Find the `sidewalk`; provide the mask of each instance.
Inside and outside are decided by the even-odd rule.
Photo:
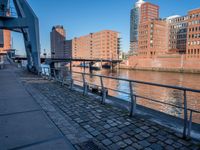
[[[14,72],[18,69],[7,64],[4,69],[0,70],[0,150],[14,149],[35,150],[43,149],[41,150],[69,150],[74,149],[70,142],[65,138],[62,133],[55,125],[41,108],[36,102],[33,98],[26,90],[24,86],[20,83],[19,78]]]

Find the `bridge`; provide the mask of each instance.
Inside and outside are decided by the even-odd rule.
[[[118,60],[106,59],[92,59],[76,58],[46,58],[42,57],[40,58],[41,62],[71,62],[69,61],[76,62],[93,62],[91,61],[100,62],[109,62],[118,63],[122,62],[122,60]],[[16,60],[27,60],[27,57],[21,56],[17,56],[13,58]]]
[[[123,61],[121,60],[104,59],[90,59],[74,58],[67,58],[63,59],[59,58],[47,58],[41,57],[40,59],[41,63],[45,63],[51,65],[49,66],[54,67],[54,64],[57,63],[61,63],[65,62],[70,63],[70,68],[72,68],[72,63],[75,62],[81,62],[83,63],[84,71],[86,67],[86,63],[87,61],[90,65],[89,69],[90,68],[91,70],[92,65],[93,65],[98,62],[100,62],[101,63],[101,67],[102,67],[102,63],[109,63],[110,64],[110,68],[113,69],[114,67],[115,66],[121,63]],[[16,56],[15,58],[14,56],[14,60],[17,61],[27,60],[27,58],[25,57]]]

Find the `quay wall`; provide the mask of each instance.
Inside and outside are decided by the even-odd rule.
[[[120,68],[125,69],[146,70],[161,71],[180,72],[196,73],[200,73],[200,58],[198,57],[194,58],[190,58],[185,55],[176,55],[172,56],[172,55],[170,56],[161,56],[153,58],[147,58],[136,56],[130,56],[128,60],[124,62],[120,65]]]

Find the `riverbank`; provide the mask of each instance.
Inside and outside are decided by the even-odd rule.
[[[176,54],[168,54],[168,55],[149,57],[145,57],[134,55],[135,56],[130,56],[128,60],[122,65],[121,64],[121,68],[135,69],[140,70],[162,71],[169,72],[189,73],[200,73],[200,59],[199,55],[198,57],[192,56],[194,57],[190,57],[186,55]]]
[[[119,69],[132,70],[148,71],[162,72],[166,72],[179,73],[185,73],[196,74],[200,74],[200,68],[198,69],[184,69],[170,68],[154,68],[156,67],[148,68],[141,68],[143,67],[139,68],[139,67],[137,68],[125,66],[120,66]]]

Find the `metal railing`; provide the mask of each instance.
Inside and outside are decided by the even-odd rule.
[[[64,83],[66,79],[69,80],[70,82],[70,88],[73,89],[74,85],[74,81],[78,82],[83,83],[83,94],[87,96],[89,84],[90,85],[91,85],[99,87],[101,91],[102,100],[101,101],[102,104],[105,104],[105,102],[108,90],[119,92],[125,94],[130,95],[131,100],[130,105],[130,116],[133,116],[136,112],[137,98],[141,98],[153,102],[170,106],[178,108],[183,110],[184,112],[184,116],[183,114],[184,119],[183,132],[183,138],[185,138],[190,137],[192,125],[192,121],[193,113],[197,113],[200,114],[200,111],[188,108],[187,99],[187,92],[189,92],[200,93],[200,90],[197,90],[189,88],[176,86],[166,85],[148,82],[139,81],[135,80],[131,80],[127,79],[114,77],[110,76],[98,75],[73,71],[74,72],[69,71],[69,78],[65,78],[67,77],[61,76],[62,69],[51,69],[47,67],[43,67],[41,75],[46,78],[52,80],[50,79],[54,79],[57,81],[61,82],[62,85],[66,84]],[[137,94],[133,92],[133,83],[144,84],[142,85],[147,85],[172,89],[183,91],[183,98],[184,106],[178,106],[174,104],[164,102],[154,99],[143,96],[137,95]],[[115,80],[128,82],[129,84],[129,92],[126,92],[110,88],[105,86],[103,80],[104,79],[110,79]],[[85,76],[96,77],[100,78],[100,86],[96,84],[87,83],[86,78]],[[82,82],[81,80],[73,79],[73,75],[71,74],[78,74],[82,76]],[[188,121],[188,112],[190,112],[189,119]]]

